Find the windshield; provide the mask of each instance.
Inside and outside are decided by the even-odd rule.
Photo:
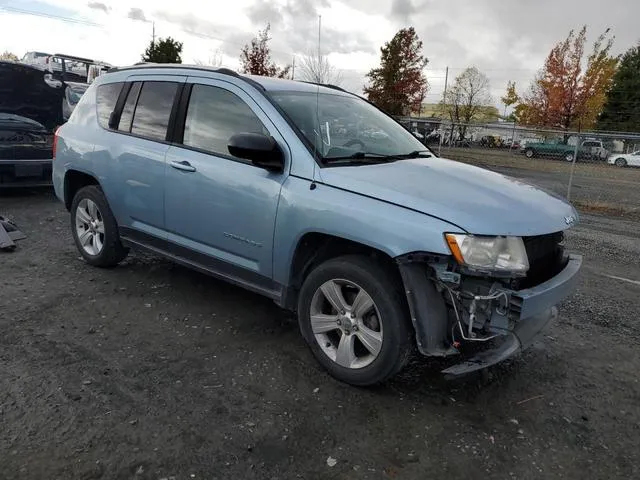
[[[355,96],[351,96],[323,93],[318,94],[311,92],[272,92],[271,95],[276,102],[280,106],[324,160],[350,158],[354,155],[363,154],[381,156],[409,155],[413,152],[428,152],[427,148],[416,138],[399,124],[370,104]]]

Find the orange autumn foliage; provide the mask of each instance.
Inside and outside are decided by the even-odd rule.
[[[521,124],[567,129],[577,128],[586,129],[593,128],[606,100],[606,92],[610,88],[619,58],[609,55],[614,41],[609,35],[608,29],[597,38],[583,68],[583,62],[587,30],[585,25],[577,34],[572,30],[564,41],[557,44],[548,55],[543,66],[532,83],[529,90],[515,110],[516,117]]]

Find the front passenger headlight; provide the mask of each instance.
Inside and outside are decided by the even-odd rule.
[[[490,272],[509,272],[525,274],[529,268],[529,263],[525,247],[521,237],[488,236],[479,236],[463,234],[444,234],[452,254],[458,263],[479,270]]]

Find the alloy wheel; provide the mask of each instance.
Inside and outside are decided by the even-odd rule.
[[[373,299],[363,288],[351,281],[340,279],[332,279],[321,285],[314,294],[310,306],[310,318],[311,328],[316,341],[326,355],[333,361],[344,368],[357,369],[370,365],[378,356],[382,347],[383,339],[383,328],[382,319]]]
[[[77,238],[84,251],[88,254],[94,256],[99,255],[104,246],[105,236],[104,222],[102,215],[95,202],[87,198],[83,198],[79,203],[75,213],[75,222]]]

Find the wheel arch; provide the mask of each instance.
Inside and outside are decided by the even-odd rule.
[[[343,237],[311,230],[302,235],[297,243],[291,259],[289,270],[289,280],[284,302],[284,307],[292,311],[296,308],[299,291],[306,276],[317,266],[333,258],[348,255],[359,255],[373,258],[383,265],[390,275],[397,276],[398,281],[402,282],[399,269],[390,252],[383,251],[379,248]]]
[[[74,169],[70,169],[65,172],[64,183],[64,203],[67,210],[70,210],[73,199],[77,192],[82,188],[89,185],[96,185],[101,187],[100,183],[95,176],[94,176],[82,171]]]

